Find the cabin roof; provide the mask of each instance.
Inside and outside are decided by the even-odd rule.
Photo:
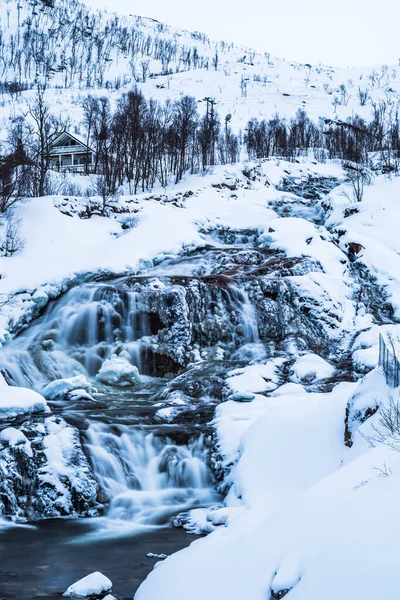
[[[50,153],[56,146],[63,146],[63,140],[65,145],[66,140],[71,139],[75,140],[78,144],[83,145],[88,151],[94,152],[87,144],[83,137],[77,134],[72,134],[67,131],[63,131],[57,135],[53,142],[51,145]]]

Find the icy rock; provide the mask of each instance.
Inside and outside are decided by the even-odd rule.
[[[112,581],[99,572],[94,572],[71,585],[63,595],[64,597],[81,598],[101,598],[106,593],[110,592],[112,587]]]
[[[12,427],[3,430],[0,435],[0,514],[23,521],[70,516],[94,516],[98,514],[97,492],[98,488],[88,461],[82,449],[79,431],[57,416],[50,416],[39,424],[30,420],[24,423],[17,429]]]
[[[68,400],[72,400],[76,401],[79,400],[92,401],[94,400],[91,394],[90,394],[84,389],[78,389],[68,392],[67,397]]]
[[[7,446],[19,446],[27,455],[31,457],[33,456],[31,445],[29,441],[23,432],[13,427],[8,427],[0,432],[0,445]]]
[[[346,409],[345,426],[345,444],[350,448],[353,444],[353,438],[355,433],[363,423],[377,412],[381,404],[385,404],[388,398],[385,375],[380,368],[376,368],[362,378],[357,388],[348,401]]]
[[[254,393],[243,391],[238,391],[228,397],[228,400],[232,400],[238,402],[252,402],[255,398],[256,397]]]
[[[126,359],[114,355],[109,359],[105,360],[100,370],[97,375],[97,377],[101,382],[109,385],[122,386],[127,386],[132,385],[140,381],[139,370]]]
[[[0,418],[13,418],[19,415],[31,413],[51,412],[45,400],[41,395],[34,391],[26,388],[21,388],[7,385],[5,386],[1,385],[0,402]]]
[[[242,369],[236,369],[230,372],[229,376],[226,380],[226,386],[234,393],[244,390],[255,394],[272,391],[278,387],[278,375],[277,371],[283,360],[277,359],[264,364],[257,364],[246,367]]]
[[[159,409],[156,413],[156,417],[160,419],[161,420],[168,422],[172,422],[176,415],[179,414],[179,410],[175,407],[166,407]]]
[[[314,354],[310,353],[302,356],[296,360],[291,370],[291,378],[294,382],[301,383],[313,383],[331,377],[334,373],[336,369],[321,357]]]
[[[49,400],[63,399],[71,392],[75,390],[83,390],[89,394],[93,389],[92,385],[83,374],[68,378],[55,380],[49,384],[42,390],[42,394]]]
[[[46,306],[49,300],[49,296],[48,295],[43,289],[39,288],[34,292],[33,296],[32,294],[32,299],[35,303],[39,309],[41,309],[45,306]]]

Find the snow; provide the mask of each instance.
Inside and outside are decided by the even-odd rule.
[[[307,392],[302,385],[298,383],[289,382],[279,387],[271,393],[271,397],[274,397],[284,395],[290,395],[303,394]]]
[[[332,377],[336,369],[321,357],[311,353],[299,357],[293,365],[291,369],[291,379],[296,383],[311,383]]]
[[[115,355],[104,361],[96,377],[101,382],[109,385],[122,386],[126,386],[133,385],[139,382],[140,378],[138,368],[132,365],[127,359]]]
[[[93,390],[93,385],[87,380],[86,376],[82,374],[69,378],[54,380],[42,389],[42,393],[45,398],[49,400],[64,399],[67,395],[70,396],[72,392],[83,391],[89,395]]]
[[[0,431],[0,444],[2,443],[8,446],[18,446],[22,448],[25,453],[29,456],[33,456],[31,445],[29,441],[23,433],[17,429],[12,427],[8,427]]]
[[[381,594],[395,600],[400,579],[398,571],[398,554],[393,544],[400,531],[397,518],[397,499],[400,489],[400,470],[397,452],[384,445],[367,449],[359,456],[343,446],[343,417],[348,398],[354,391],[358,384],[340,384],[329,394],[305,394],[300,401],[298,395],[263,400],[265,411],[245,432],[234,479],[235,493],[240,492],[244,506],[228,508],[227,527],[220,527],[208,536],[169,558],[149,575],[135,596],[136,600],[149,600],[162,588],[164,600],[183,600],[189,596],[194,600],[224,598],[262,600],[268,597],[268,590],[292,589],[289,596],[301,600],[314,597],[335,600],[344,596],[356,599],[373,600]],[[255,413],[254,402],[247,406],[235,404],[235,410],[244,408]],[[221,438],[226,437],[218,421],[216,425]],[[228,403],[219,406],[219,412],[226,411]]]
[[[10,386],[6,386],[2,385],[0,388],[0,419],[10,419],[20,415],[42,413],[48,413],[50,410],[47,405],[45,398],[36,392],[26,388],[21,388]]]
[[[79,213],[96,198],[89,198],[91,182],[86,176],[50,174],[55,189],[77,192],[30,199],[15,207],[16,215],[21,219],[25,248],[10,258],[0,257],[0,296],[14,296],[0,316],[0,344],[4,344],[40,313],[48,303],[71,287],[91,278],[148,272],[161,258],[219,243],[212,234],[224,228],[253,229],[259,233],[260,249],[270,249],[296,262],[296,274],[284,277],[292,294],[310,312],[330,342],[319,354],[303,354],[296,348],[286,348],[286,358],[269,359],[254,346],[240,349],[235,358],[250,363],[227,374],[223,395],[226,400],[216,408],[213,424],[221,486],[227,493],[224,506],[192,510],[184,527],[189,531],[207,531],[211,534],[158,564],[136,595],[137,600],[222,600],[263,600],[290,589],[290,600],[356,600],[397,599],[400,584],[399,557],[396,541],[399,537],[398,500],[400,493],[400,462],[392,446],[376,440],[380,408],[388,405],[390,391],[378,363],[379,334],[399,337],[399,325],[385,325],[369,312],[368,298],[354,273],[361,271],[368,286],[379,291],[377,314],[385,302],[394,307],[394,318],[400,319],[400,260],[399,211],[400,179],[380,175],[366,189],[361,203],[352,202],[348,185],[342,184],[316,205],[278,188],[284,178],[299,184],[310,176],[345,178],[340,161],[317,162],[310,156],[291,163],[279,159],[210,168],[207,174],[187,176],[180,183],[133,196],[123,193],[118,202],[119,214],[80,220]],[[156,76],[138,84],[145,95],[163,101],[188,93],[199,99],[216,96],[221,117],[230,112],[233,132],[243,131],[249,118],[270,118],[277,112],[288,118],[304,107],[311,118],[328,117],[343,119],[355,113],[369,119],[371,106],[359,106],[357,90],[370,84],[371,69],[333,69],[321,66],[309,67],[255,54],[253,64],[242,59],[247,50],[220,46],[220,70],[193,69],[183,73],[178,59],[171,62],[173,75],[162,75],[162,62],[150,57],[150,67]],[[51,382],[40,395],[26,389],[9,387],[0,375],[0,419],[50,412],[45,399],[91,399],[92,385],[83,375]],[[71,493],[65,482],[74,478],[73,453],[76,431],[55,417],[44,421],[44,450],[47,463],[40,476],[55,488],[65,506]],[[56,89],[64,75],[56,74],[45,94],[54,112],[68,112],[79,136],[84,134],[81,101],[87,94],[75,80],[70,89]],[[139,381],[138,370],[120,355],[104,361],[97,380],[110,385],[133,385]],[[112,47],[104,77],[127,76],[120,89],[89,91],[96,95],[107,94],[113,107],[133,83],[129,62]],[[366,376],[357,383],[340,383],[324,394],[318,391],[335,373],[332,353],[334,349],[350,353],[356,372]],[[138,25],[158,40],[173,39],[191,48],[194,44],[209,59],[215,51],[214,44],[171,29],[159,31],[156,22],[121,20]],[[110,580],[96,572],[69,587],[65,595],[104,594],[112,588]],[[5,126],[34,93],[31,89],[10,102],[4,100],[0,109],[1,137],[5,138]],[[389,72],[387,81],[370,89],[371,100],[376,103],[400,92],[400,76]],[[0,444],[32,452],[27,436],[10,426],[0,432]],[[350,92],[349,103],[333,107],[331,93],[344,81]],[[171,423],[179,412],[178,403],[159,408],[157,418]],[[11,25],[6,27],[6,39],[16,27],[16,3],[7,3]],[[295,215],[283,217],[277,204],[296,209]],[[240,79],[249,78],[247,96],[240,97]],[[244,169],[258,171],[253,182],[243,175]],[[121,225],[133,216],[135,226],[127,230]],[[56,55],[69,50],[62,39]],[[284,372],[290,369],[290,382],[282,384]],[[351,448],[344,445],[345,433],[351,437]],[[360,251],[353,256],[350,247],[358,244]],[[318,216],[313,224],[305,215]],[[192,356],[201,359],[197,348]]]
[[[301,579],[301,565],[300,558],[296,552],[284,557],[278,567],[277,571],[272,580],[271,585],[271,591],[276,595],[285,591],[290,591]]]
[[[93,572],[71,585],[62,596],[87,598],[89,596],[101,597],[104,593],[111,591],[112,583],[106,576],[99,572]]]
[[[327,227],[335,232],[345,232],[339,239],[339,246],[344,249],[351,243],[361,244],[363,248],[356,258],[356,264],[366,267],[371,277],[378,285],[383,287],[387,296],[395,311],[396,316],[400,316],[400,242],[398,234],[398,200],[400,192],[400,182],[398,178],[391,179],[384,176],[379,176],[374,179],[371,186],[366,186],[362,202],[354,204],[340,193],[340,190],[334,190],[324,202],[329,206],[330,213],[326,223]],[[352,213],[346,217],[346,209],[350,209]]]
[[[274,390],[277,386],[278,378],[277,368],[285,361],[279,358],[264,365],[260,364],[253,365],[244,368],[231,371],[225,383],[233,393],[232,399],[240,399],[245,400],[248,393],[260,393]],[[254,398],[248,398],[249,400]]]

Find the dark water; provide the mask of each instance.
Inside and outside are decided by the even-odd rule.
[[[0,600],[59,600],[65,590],[74,582],[94,571],[100,571],[113,581],[113,594],[120,600],[131,599],[141,583],[159,559],[146,557],[147,553],[170,554],[188,545],[199,536],[188,535],[184,530],[171,527],[157,529],[141,535],[121,537],[113,539],[78,541],[80,536],[90,531],[91,523],[84,520],[46,520],[41,522],[34,528],[14,528],[0,531]]]

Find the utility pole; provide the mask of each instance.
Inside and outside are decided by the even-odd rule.
[[[210,153],[209,154],[209,160],[208,162],[207,157],[203,158],[203,165],[205,168],[205,163],[209,162],[210,165],[214,165],[215,161],[215,128],[214,107],[217,103],[215,99],[208,96],[198,102],[206,102],[205,129],[205,138],[206,154]]]

